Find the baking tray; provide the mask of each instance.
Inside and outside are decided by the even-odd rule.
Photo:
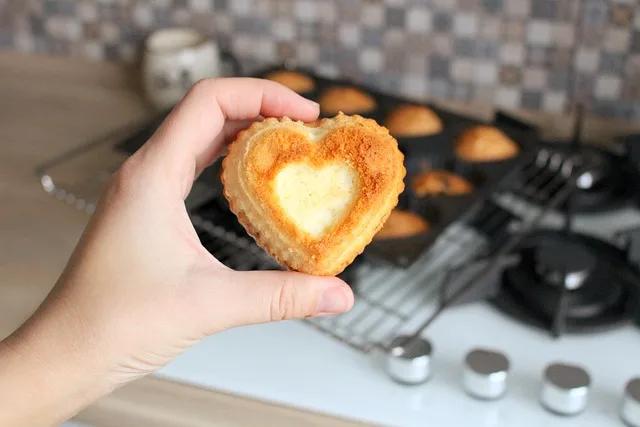
[[[425,137],[397,138],[400,150],[404,153],[407,172],[404,191],[400,196],[398,207],[420,215],[430,223],[430,229],[426,232],[412,237],[374,241],[367,246],[360,258],[378,263],[383,262],[397,267],[406,268],[413,264],[423,253],[429,249],[446,228],[472,210],[473,206],[485,200],[501,183],[513,176],[526,153],[534,147],[538,140],[538,135],[534,128],[503,113],[498,113],[492,122],[486,122],[451,112],[430,103],[419,103],[381,92],[346,79],[329,79],[318,76],[306,69],[297,69],[315,80],[315,90],[301,95],[316,101],[323,91],[333,86],[353,86],[375,97],[377,109],[362,115],[382,123],[387,115],[396,107],[403,104],[425,105],[434,111],[442,120],[443,130],[440,134]],[[520,145],[520,155],[506,161],[486,163],[467,163],[455,158],[454,143],[460,134],[471,127],[486,123],[498,128]],[[431,196],[420,198],[411,191],[411,181],[415,175],[429,168],[453,172],[469,180],[475,187],[471,194],[459,196]],[[198,180],[211,187],[211,203],[205,204],[193,214],[204,215],[203,209],[216,209],[229,215],[228,227],[235,233],[245,232],[230,211],[222,193],[218,173],[219,161],[211,166]],[[118,150],[132,154],[151,136],[168,112],[160,114],[137,132],[117,145]],[[251,76],[262,78],[271,72],[285,69],[281,67],[269,67]]]

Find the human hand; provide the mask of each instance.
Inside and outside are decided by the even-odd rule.
[[[252,79],[221,79],[198,82],[173,111],[153,137],[115,173],[58,283],[35,315],[0,347],[0,400],[15,410],[21,406],[20,396],[3,388],[7,381],[29,379],[36,384],[28,386],[30,405],[24,409],[32,416],[28,425],[45,425],[62,421],[95,399],[124,383],[156,370],[193,344],[210,334],[243,325],[340,313],[349,310],[354,301],[351,289],[338,278],[308,276],[292,272],[235,272],[219,262],[201,245],[183,204],[195,178],[220,155],[228,138],[260,116],[286,116],[305,121],[314,121],[318,115],[318,106],[275,83]],[[0,425],[2,421],[3,403],[0,403]],[[34,408],[34,398],[42,403]]]

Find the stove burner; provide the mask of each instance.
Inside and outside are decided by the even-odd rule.
[[[628,177],[629,166],[627,161],[623,158],[606,149],[593,146],[580,145],[576,155],[572,156],[575,165],[582,165],[585,169],[576,179],[576,191],[571,195],[572,211],[577,212],[600,212],[630,201],[633,192],[633,188]],[[569,148],[559,143],[551,143],[554,149],[568,152]],[[562,212],[567,209],[568,204],[564,202],[559,208]]]
[[[551,285],[561,287],[563,286],[570,290],[574,290],[580,288],[584,283],[596,266],[597,260],[586,248],[572,242],[549,242],[541,245],[533,250],[533,255],[535,266],[535,272],[543,281]]]
[[[518,249],[520,262],[504,271],[500,288],[491,301],[498,309],[526,323],[557,332],[582,333],[616,327],[630,321],[636,299],[634,295],[634,284],[629,282],[623,272],[633,275],[622,251],[602,241],[580,234],[564,234],[558,231],[545,230],[537,232],[525,239]],[[553,329],[558,323],[563,326],[562,331]]]
[[[584,161],[589,165],[587,168],[577,179],[576,185],[581,190],[590,190],[596,187],[605,180],[610,173],[611,162],[608,158],[601,154],[591,150],[583,150],[582,156]]]

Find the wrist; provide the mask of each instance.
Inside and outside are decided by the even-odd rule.
[[[33,316],[19,331],[0,343],[0,425],[25,426],[41,426],[58,425],[73,416],[91,402],[112,390],[106,382],[106,367],[102,367],[95,349],[89,350],[87,343],[77,332],[78,325],[74,325],[69,315],[49,306]]]

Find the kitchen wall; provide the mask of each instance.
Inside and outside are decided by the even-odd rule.
[[[79,0],[9,0],[0,13],[0,47],[86,57],[98,60],[134,61],[141,41],[155,28],[173,25],[191,25],[209,34],[239,57],[249,70],[288,58],[328,75],[355,78],[388,91],[400,92],[411,97],[485,102],[507,107],[522,107],[556,112],[567,111],[576,99],[587,102],[596,115],[640,119],[640,0],[258,0]]]

